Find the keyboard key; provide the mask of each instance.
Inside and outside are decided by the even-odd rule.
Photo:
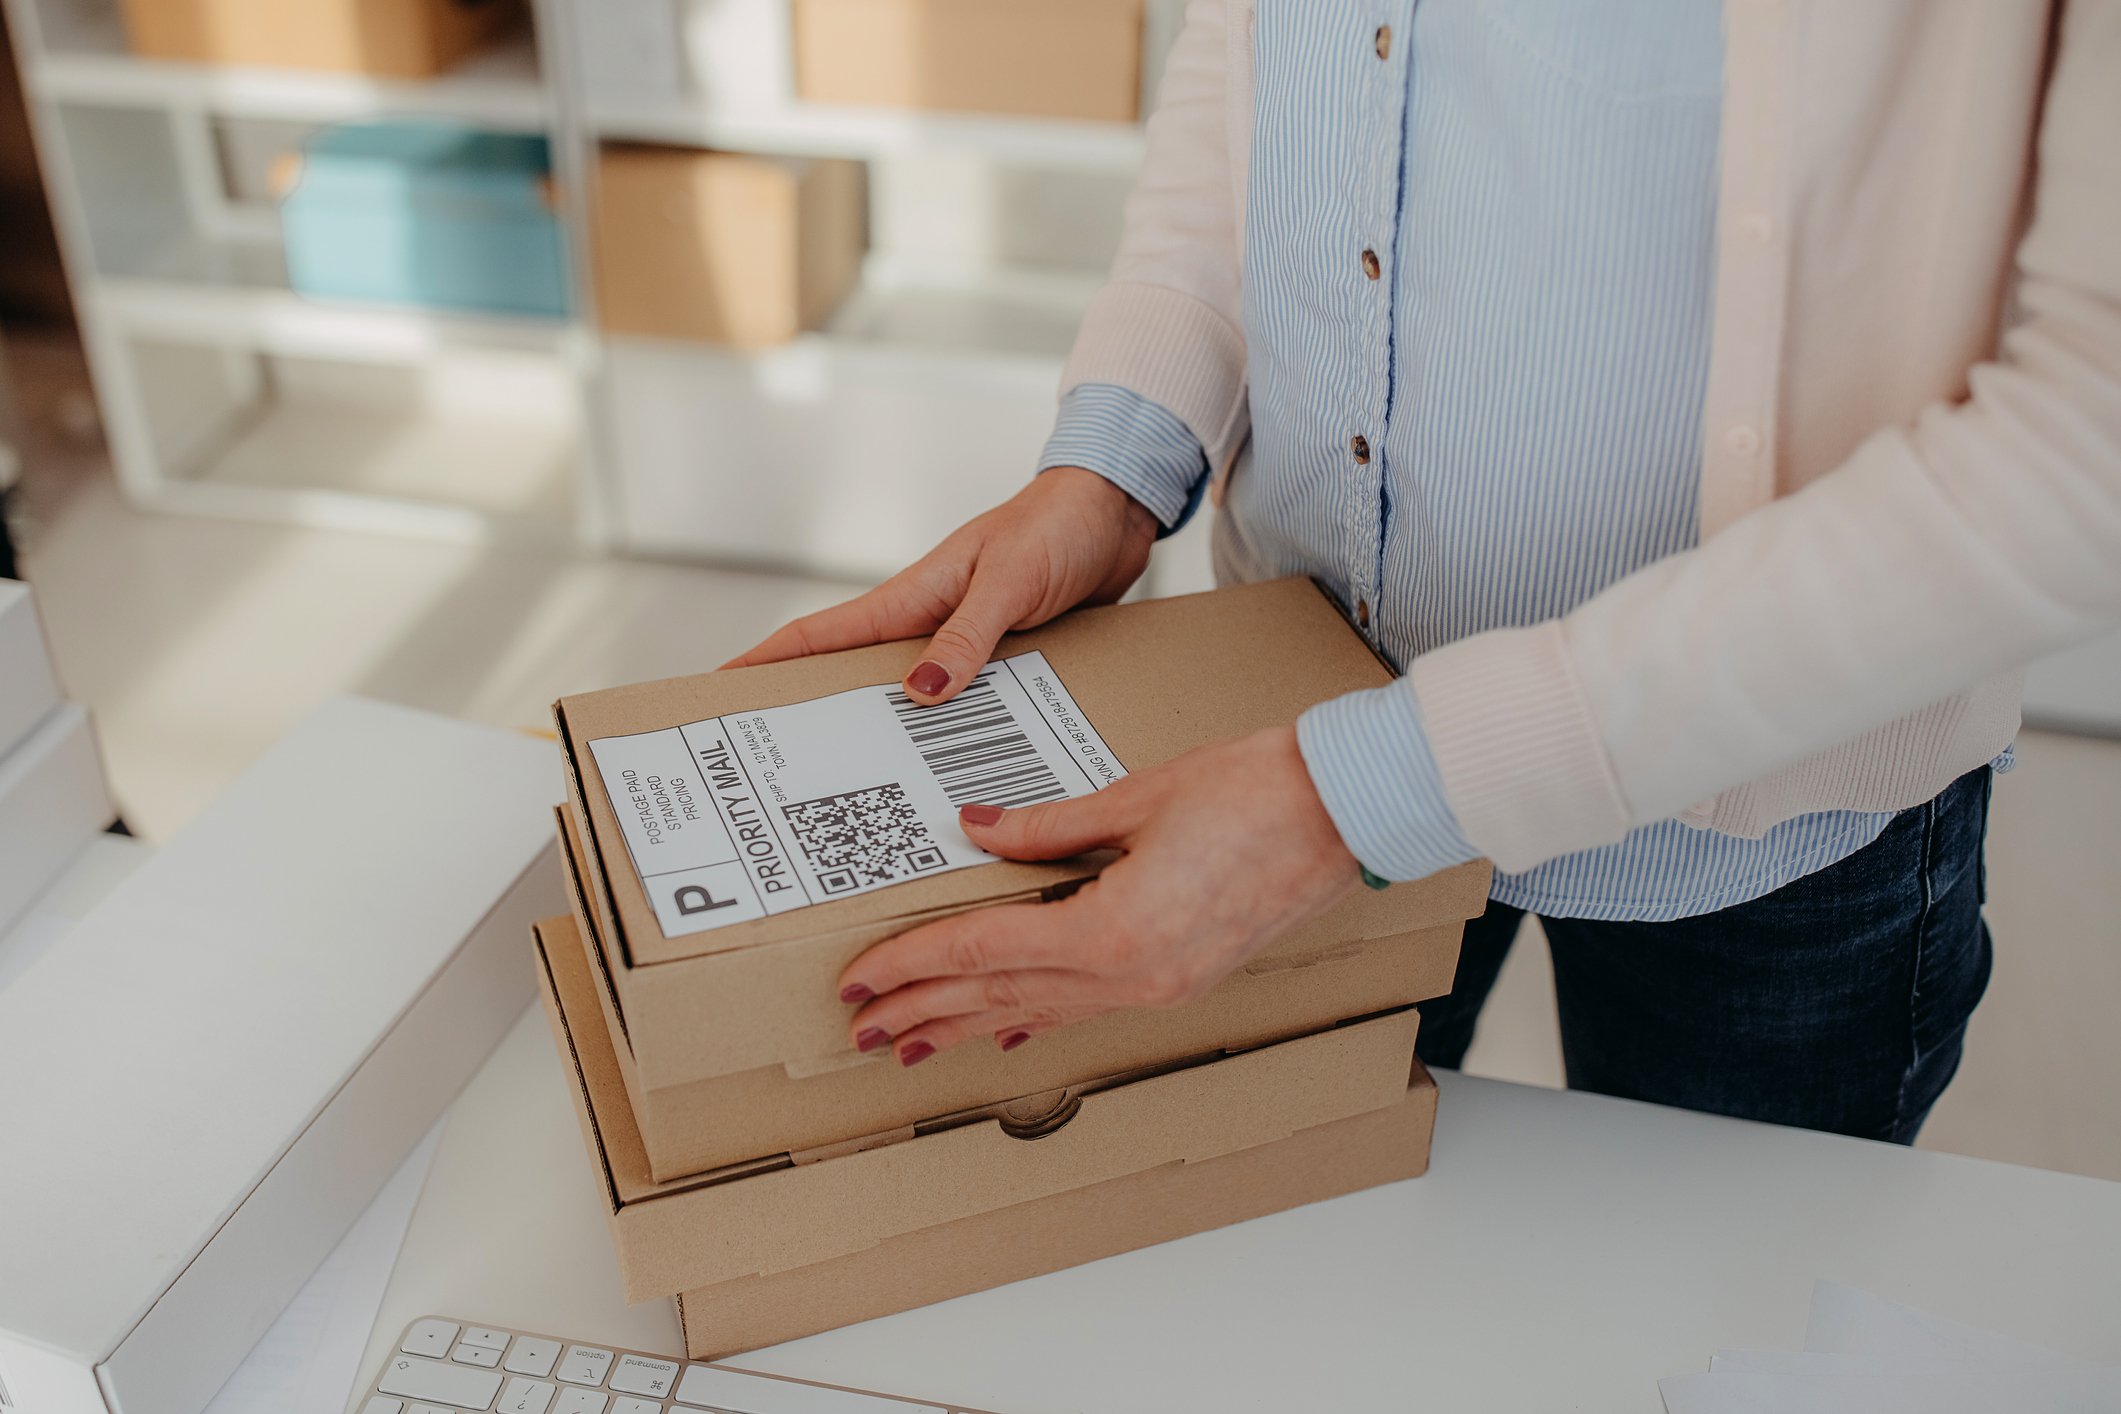
[[[362,1414],[403,1414],[403,1401],[378,1396],[370,1398],[363,1407]]]
[[[380,1393],[436,1402],[471,1411],[488,1411],[502,1382],[502,1375],[475,1368],[401,1355],[389,1361],[377,1386]]]
[[[555,1376],[561,1381],[577,1385],[601,1386],[614,1358],[612,1351],[575,1345],[570,1346]]]
[[[605,1394],[590,1390],[575,1388],[561,1390],[550,1414],[604,1414],[609,1397]]]
[[[415,1403],[408,1407],[407,1414],[460,1414],[459,1411],[445,1409],[439,1406],[423,1403]]]
[[[497,1351],[505,1351],[511,1339],[507,1332],[490,1328],[468,1327],[462,1332],[461,1343]]]
[[[613,1405],[611,1414],[664,1414],[664,1406],[655,1400],[623,1396],[618,1396]]]
[[[546,1414],[556,1391],[555,1385],[521,1378],[510,1380],[496,1408],[497,1414]]]
[[[517,1338],[502,1367],[511,1373],[543,1378],[551,1376],[562,1349],[560,1342],[529,1336],[522,1336]]]
[[[498,1365],[501,1359],[501,1350],[474,1345],[467,1342],[458,1345],[452,1354],[452,1359],[457,1362],[487,1368],[492,1368]]]
[[[434,1319],[423,1319],[412,1326],[400,1348],[404,1354],[429,1356],[438,1359],[446,1357],[455,1343],[459,1328],[456,1324]]]
[[[676,1397],[680,1405],[745,1411],[749,1414],[947,1414],[943,1409],[930,1405],[759,1377],[738,1371],[699,1365],[687,1366]],[[689,1409],[672,1414],[694,1414]]]
[[[676,1362],[633,1354],[621,1355],[609,1378],[609,1389],[619,1392],[668,1398],[675,1386],[680,1368]]]

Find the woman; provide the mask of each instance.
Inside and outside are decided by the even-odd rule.
[[[1007,631],[1120,595],[1207,489],[1223,578],[1312,574],[1405,677],[1316,707],[1296,725],[1199,751],[1082,800],[1020,810],[967,807],[966,834],[998,855],[1035,859],[1117,844],[1127,855],[1071,900],[953,917],[872,948],[842,978],[854,1036],[887,1036],[907,1065],[977,1035],[1008,1045],[1108,1008],[1182,1003],[1370,873],[1405,880],[1484,854],[1498,867],[1490,911],[1470,928],[1454,996],[1425,1008],[1424,1058],[1455,1064],[1524,911],[1546,923],[1572,1085],[1909,1143],[1952,1073],[1990,966],[1979,863],[1991,770],[2008,766],[2018,665],[2121,619],[2121,0],[2028,4],[1663,0],[1195,0],[1171,58],[1116,268],[1085,319],[1042,475],[878,590],[780,629],[740,663],[932,634],[905,689],[924,704],[948,700]]]

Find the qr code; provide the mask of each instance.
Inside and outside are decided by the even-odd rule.
[[[816,872],[821,889],[828,895],[894,882],[943,866],[946,858],[900,785],[894,783],[785,805],[781,809],[800,851]]]

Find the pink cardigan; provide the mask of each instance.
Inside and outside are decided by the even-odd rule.
[[[1402,683],[1417,696],[1452,804],[1468,837],[1506,871],[1619,838],[1632,826],[1672,817],[1747,837],[1807,810],[1906,808],[1998,753],[2017,731],[2019,665],[2121,623],[2121,0],[1726,0],[1726,90],[1712,362],[1705,398],[1701,546],[1643,568],[1556,621],[1478,634],[1419,657]],[[1193,0],[1168,68],[1113,278],[1091,304],[1064,382],[1129,386],[1180,415],[1206,446],[1220,489],[1249,433],[1239,275],[1252,103],[1252,0]]]

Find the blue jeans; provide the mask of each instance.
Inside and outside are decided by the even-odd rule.
[[[1875,841],[1847,858],[1761,898],[1707,915],[1654,924],[1542,918],[1550,947],[1566,1072],[1570,1088],[1906,1144],[1911,1142],[1959,1064],[1967,1020],[1987,987],[1992,944],[1980,911],[1985,898],[1983,851],[1992,772],[1985,766],[1962,777],[1929,803],[1901,812]],[[1423,1004],[1418,1050],[1427,1064],[1457,1068],[1472,1041],[1477,1019],[1522,921],[1523,910],[1494,903],[1468,927],[1452,995]]]

